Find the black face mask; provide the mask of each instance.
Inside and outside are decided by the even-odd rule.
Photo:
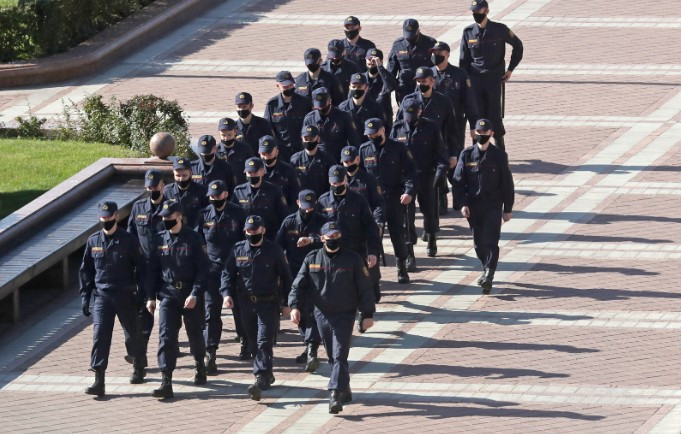
[[[249,244],[253,245],[257,244],[261,242],[263,238],[263,234],[262,233],[258,234],[250,234],[246,233],[246,237],[249,242]]]
[[[160,191],[152,191],[151,194],[151,200],[155,202],[159,200],[161,196],[162,192]]]
[[[319,70],[320,66],[319,64],[315,63],[316,64],[307,65],[307,69],[311,72],[314,73]]]
[[[491,137],[491,135],[476,135],[475,138],[476,143],[483,145],[489,141]]]
[[[211,163],[213,160],[215,156],[215,154],[205,154],[207,155],[202,154],[202,157],[205,163]]]
[[[342,63],[343,58],[333,58],[329,60],[331,61],[330,63],[335,66],[340,66]]]
[[[285,96],[288,97],[292,96],[295,92],[295,88],[292,88],[284,90],[280,93]]]
[[[356,29],[352,30],[345,30],[344,32],[347,38],[351,40],[358,36],[360,31],[359,29]]]
[[[274,164],[277,160],[276,156],[275,158],[267,159],[263,159],[264,163],[268,166],[270,166]]]
[[[406,116],[405,119],[411,127],[415,127],[417,124],[419,120],[420,119],[416,116],[414,116],[410,118],[408,120]]]
[[[176,226],[177,222],[176,218],[171,220],[163,220],[163,224],[166,230],[170,230]]]
[[[359,99],[365,95],[365,89],[354,89],[353,91],[352,89],[352,94],[353,98],[358,99]]]
[[[253,187],[260,183],[260,182],[262,178],[261,176],[251,176],[253,177],[248,177],[249,182]]]
[[[184,189],[188,188],[191,182],[191,179],[186,179],[188,180],[178,181],[177,182],[178,186],[183,189]]]
[[[413,45],[414,44],[418,41],[419,37],[419,35],[416,35],[416,36],[409,38],[406,39],[409,43]]]
[[[313,211],[307,212],[305,210],[301,209],[299,209],[299,213],[301,217],[302,220],[306,220],[309,219],[312,214]]]
[[[234,145],[235,139],[230,139],[232,140],[221,140],[221,145],[222,143],[225,147],[230,148]]]
[[[330,186],[330,189],[334,195],[339,196],[344,194],[346,190],[346,185],[344,184],[342,185]]]
[[[382,146],[383,136],[380,136],[380,135],[373,138],[370,138],[370,141],[376,146]]]
[[[432,62],[434,66],[436,66],[444,62],[445,60],[445,56],[441,55],[432,54],[431,57],[431,62]]]
[[[487,14],[485,13],[475,13],[474,11],[473,16],[475,22],[479,24],[483,22]]]
[[[310,151],[314,150],[317,146],[318,145],[318,141],[310,141],[308,142],[303,142],[304,147],[309,151]]]
[[[358,164],[354,164],[346,166],[346,169],[348,173],[355,173],[355,172],[358,168]]]
[[[419,90],[423,93],[429,92],[428,91],[432,88],[428,85],[423,84],[419,85]]]
[[[328,116],[332,109],[332,104],[329,104],[328,106],[322,109],[320,109],[320,113],[325,116]]]
[[[237,110],[237,112],[238,116],[242,119],[246,118],[252,112],[248,109],[239,109],[241,110]]]
[[[340,248],[341,246],[341,241],[340,237],[335,239],[328,239],[324,241],[327,248],[328,249],[334,251]]]
[[[113,220],[105,221],[100,221],[100,227],[105,230],[108,231],[109,231],[113,228],[116,223],[116,221],[114,218]]]
[[[373,67],[369,67],[368,70],[370,73],[374,75],[378,73],[378,67],[376,66],[371,66]]]
[[[210,203],[214,205],[215,207],[219,209],[221,208],[225,205],[226,201],[226,199],[217,200],[211,199],[209,199]]]

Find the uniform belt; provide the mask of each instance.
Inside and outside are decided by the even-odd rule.
[[[189,288],[192,286],[192,282],[182,281],[175,281],[167,285],[173,288],[179,290],[181,290]]]
[[[280,298],[278,294],[273,294],[275,295],[262,296],[250,295],[246,295],[246,298],[253,303],[267,302],[271,302],[276,301]]]

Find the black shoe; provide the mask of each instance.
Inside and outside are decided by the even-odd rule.
[[[493,281],[495,272],[495,270],[490,269],[486,269],[485,276],[481,284],[481,285],[483,289],[483,294],[488,295],[491,291],[493,285]]]
[[[172,375],[166,372],[162,372],[162,382],[160,387],[152,392],[152,396],[158,398],[166,399],[173,398],[174,396],[172,385]]]
[[[340,392],[337,390],[332,390],[330,395],[329,408],[329,414],[337,414],[343,411],[343,405],[340,398]]]
[[[133,372],[130,378],[130,384],[142,384],[144,381],[144,377],[146,376],[146,372],[141,362],[135,361],[133,365]]]
[[[428,233],[424,232],[422,235],[421,240],[425,242],[429,241],[428,240]]]
[[[93,384],[85,389],[84,392],[89,395],[94,395],[99,397],[104,396],[105,392],[105,370],[102,368],[94,368],[93,370],[95,373],[95,380]]]
[[[275,383],[276,380],[272,372],[269,372],[266,377],[267,382],[268,386],[267,388],[268,388]]]
[[[210,350],[207,352],[206,361],[206,374],[209,375],[216,375],[218,372],[216,361],[216,351],[214,350]]]
[[[238,343],[242,342],[242,338],[239,335],[235,336],[234,341],[234,342]]]
[[[305,372],[311,373],[315,372],[318,368],[320,364],[318,358],[318,351],[319,343],[310,343],[308,345],[307,358],[307,362],[305,368]]]
[[[405,263],[406,267],[406,268],[408,272],[416,272],[417,269],[416,264],[415,257],[412,255],[407,256]]]
[[[124,357],[124,359],[127,363],[132,364],[134,363],[135,358],[127,354]]]
[[[487,270],[486,267],[483,267],[483,270],[481,274],[477,280],[477,284],[481,286],[483,281],[484,281],[486,274]]]
[[[349,386],[348,389],[341,392],[340,399],[342,404],[346,404],[350,403],[353,400],[351,388]]]
[[[255,376],[255,380],[253,384],[248,387],[247,391],[251,399],[255,401],[260,401],[262,394],[262,390],[267,390],[270,386],[269,379],[266,379],[264,375],[259,374]],[[274,381],[272,375],[272,382]]]
[[[200,358],[195,360],[195,374],[193,379],[194,385],[205,385],[207,381],[206,367],[203,358]]]
[[[406,268],[405,260],[403,258],[402,260],[398,259],[397,262],[397,267],[398,283],[403,284],[409,283],[410,279]]]
[[[295,362],[299,364],[306,363],[307,361],[307,352],[308,352],[307,348],[303,351],[304,352],[295,358]]]
[[[243,342],[242,341],[241,349],[239,355],[239,360],[249,360],[253,357],[248,346],[243,344]]]
[[[427,256],[431,257],[435,257],[437,253],[436,235],[434,234],[430,234],[429,237],[427,246],[426,250]]]

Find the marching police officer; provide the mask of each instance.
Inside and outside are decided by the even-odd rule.
[[[325,218],[315,210],[317,202],[317,197],[314,191],[307,189],[300,191],[297,202],[299,209],[285,219],[277,234],[276,239],[277,244],[285,251],[291,272],[293,277],[297,274],[305,257],[309,252],[322,246],[320,230],[325,222]],[[297,363],[306,363],[305,372],[314,372],[318,367],[318,348],[321,341],[310,303],[300,302],[300,308],[303,313],[298,328],[306,346],[305,351],[295,359]]]
[[[257,345],[257,353],[254,359],[254,368],[255,382],[247,389],[252,400],[260,401],[262,391],[269,389],[275,380],[272,370],[273,364],[273,343],[276,331],[277,319],[280,307],[284,315],[288,315],[287,299],[291,284],[292,278],[284,253],[277,244],[264,238],[266,227],[262,218],[256,215],[251,215],[246,218],[245,229],[246,240],[235,243],[223,271],[220,290],[224,298],[223,307],[232,308],[235,299],[239,299],[243,326],[246,333],[248,342]]]
[[[407,207],[412,201],[416,193],[417,169],[411,153],[403,143],[389,138],[380,119],[376,118],[367,120],[364,133],[369,137],[370,141],[363,144],[360,149],[360,165],[374,176],[382,190],[386,202],[385,208],[387,223],[397,262],[398,283],[409,283],[409,278],[406,266],[406,260],[409,255],[406,238],[408,234],[408,218]]]
[[[236,94],[235,101],[238,117],[237,122],[237,139],[242,141],[249,145],[254,154],[257,154],[258,143],[260,138],[266,135],[274,135],[271,125],[267,120],[251,113],[254,106],[251,93],[245,92],[241,92]]]
[[[216,158],[217,148],[217,144],[215,138],[209,135],[202,135],[198,141],[198,149],[200,158],[191,162],[192,180],[197,183],[206,186],[215,180],[220,180],[224,182],[229,192],[232,192],[236,184],[236,179],[231,166],[226,161]]]
[[[291,212],[296,209],[295,204],[298,197],[298,193],[300,189],[300,185],[296,171],[290,164],[280,158],[279,148],[275,138],[271,136],[263,136],[260,140],[258,149],[260,157],[265,164],[266,172],[264,179],[280,188],[289,206]]]
[[[355,125],[350,114],[333,106],[331,102],[330,96],[326,88],[318,88],[313,93],[313,104],[314,110],[306,115],[304,122],[304,126],[315,126],[319,129],[320,143],[320,147],[333,158],[335,162],[339,161],[341,151],[344,146],[359,146],[359,139]]]
[[[351,76],[362,71],[359,66],[355,61],[344,58],[344,54],[345,46],[342,40],[338,39],[332,39],[328,44],[328,59],[323,63],[322,68],[326,71],[335,75],[341,87],[342,95],[347,95],[349,88]],[[336,106],[339,102],[335,101]]]
[[[271,125],[278,143],[280,158],[285,161],[289,161],[292,155],[302,149],[302,142],[299,133],[302,129],[304,117],[312,110],[312,104],[311,99],[299,94],[295,92],[295,82],[293,77],[289,71],[280,71],[276,76],[277,87],[279,90],[279,94],[271,98],[265,106],[264,117]]]
[[[84,390],[86,394],[100,396],[105,395],[105,371],[107,367],[115,318],[117,315],[124,331],[127,354],[134,358],[134,371],[130,379],[131,384],[143,383],[144,367],[140,364],[142,355],[137,327],[136,290],[144,294],[146,283],[145,279],[146,263],[139,241],[134,236],[123,230],[118,230],[118,208],[115,202],[107,201],[100,204],[98,213],[101,229],[88,238],[79,274],[80,280],[80,293],[82,301],[82,311],[85,316],[90,316],[90,300],[94,291],[95,297],[94,312],[93,345],[91,355],[91,368],[95,373],[95,383]]]
[[[495,136],[495,143],[501,150],[505,150],[504,138],[505,130],[502,120],[503,116],[502,105],[502,85],[511,78],[512,73],[522,60],[523,54],[523,45],[521,41],[506,25],[489,20],[488,16],[489,10],[488,2],[484,0],[473,0],[470,9],[476,23],[465,28],[461,39],[460,60],[459,65],[469,74],[476,99],[480,117],[489,119],[497,129]],[[511,45],[513,50],[507,69],[505,64],[505,44]]]
[[[296,92],[311,99],[313,91],[319,88],[325,88],[330,95],[333,104],[336,105],[343,101],[345,97],[340,84],[335,75],[325,70],[321,67],[322,63],[322,56],[320,50],[315,48],[308,48],[304,54],[304,60],[308,71],[304,72],[297,76],[295,80]]]
[[[368,51],[375,48],[375,44],[371,41],[359,36],[362,29],[360,21],[356,16],[349,16],[344,20],[345,34],[345,39],[343,39],[344,49],[346,58],[355,62],[360,68],[361,72],[366,72],[367,68],[365,61],[366,56]]]
[[[436,40],[421,33],[418,21],[410,18],[404,21],[403,26],[403,37],[395,40],[392,46],[389,56],[389,61],[387,69],[393,77],[397,78],[399,83],[396,89],[396,100],[399,105],[405,96],[413,91],[413,82],[415,73],[418,67],[425,66],[430,66],[430,49],[435,45]]]
[[[301,189],[310,189],[314,191],[318,197],[329,190],[328,175],[329,168],[335,164],[335,159],[324,151],[318,146],[320,138],[319,133],[319,129],[313,125],[302,127],[301,136],[304,149],[291,156],[291,163],[296,171]]]
[[[245,166],[245,170],[248,182],[237,186],[232,197],[232,202],[240,206],[245,210],[247,214],[255,214],[261,217],[268,232],[267,239],[273,239],[284,218],[288,215],[288,204],[280,188],[264,180],[265,174],[265,167],[263,162],[260,158],[254,157],[247,160]]]
[[[193,181],[191,174],[191,163],[189,159],[181,157],[173,160],[173,174],[175,182],[165,186],[163,192],[164,199],[169,200],[175,200],[181,204],[183,209],[183,221],[190,229],[196,226],[196,220],[200,210],[208,204],[206,193],[206,187]]]
[[[237,122],[230,118],[221,118],[218,124],[218,129],[221,140],[217,152],[218,158],[226,161],[230,164],[237,185],[246,182],[246,178],[243,169],[246,160],[254,156],[254,153],[250,146],[240,140],[236,140],[237,130]]]
[[[457,203],[461,205],[462,215],[467,218],[473,234],[476,254],[483,266],[483,272],[478,280],[485,295],[490,293],[499,257],[499,242],[502,218],[505,222],[511,220],[514,201],[514,184],[506,153],[494,145],[490,145],[490,140],[495,134],[491,120],[481,119],[476,122],[475,140],[476,145],[465,149],[461,154],[455,170],[453,187]]]
[[[289,297],[289,304],[291,308],[291,320],[298,325],[303,317],[299,307],[304,300],[310,300],[315,306],[314,313],[332,370],[327,389],[330,390],[329,413],[336,414],[343,410],[343,404],[348,403],[352,400],[348,359],[356,311],[360,310],[360,331],[363,332],[373,326],[373,317],[375,310],[375,302],[366,265],[359,255],[344,247],[340,228],[336,222],[327,222],[322,229],[323,248],[315,250],[307,255],[293,284]]]
[[[387,71],[383,65],[383,52],[375,47],[367,51],[365,62],[367,70],[366,74],[368,87],[367,92],[370,98],[376,101],[383,108],[386,128],[389,129],[392,127],[393,118],[392,95],[398,85],[397,80]]]
[[[206,368],[207,374],[217,374],[216,354],[220,341],[223,323],[221,319],[222,304],[223,300],[219,291],[221,274],[229,254],[234,244],[244,238],[242,229],[245,222],[246,214],[242,208],[228,201],[229,191],[224,183],[220,179],[210,183],[208,187],[208,195],[210,204],[199,213],[196,230],[206,244],[210,265],[206,279],[205,298],[205,321],[204,336],[206,347]],[[245,335],[238,320],[240,311],[233,309],[236,329],[242,333],[236,333],[241,336]]]
[[[352,75],[350,83],[350,97],[337,107],[341,110],[349,113],[352,117],[355,127],[357,131],[363,130],[365,122],[370,118],[378,118],[385,122],[385,114],[383,108],[367,94],[368,86],[368,82],[365,74],[357,73]],[[366,137],[362,135],[362,140],[366,142]]]
[[[195,385],[202,385],[206,383],[205,354],[205,342],[203,336],[203,326],[202,309],[197,309],[197,302],[203,295],[206,285],[206,279],[209,268],[209,260],[206,253],[206,247],[198,233],[183,223],[183,209],[181,202],[169,200],[164,203],[160,213],[165,229],[156,255],[152,255],[150,262],[150,290],[148,295],[147,308],[152,315],[156,309],[156,300],[160,299],[159,314],[159,334],[158,365],[162,374],[161,386],[153,391],[152,396],[165,399],[173,397],[172,376],[177,362],[179,329],[183,320],[190,346],[190,351],[195,361],[195,375],[193,380]]]

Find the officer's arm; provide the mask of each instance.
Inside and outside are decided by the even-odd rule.
[[[447,97],[447,106],[445,109],[445,116],[443,122],[443,131],[444,129],[443,138],[446,141],[450,156],[457,156],[463,149],[463,143],[459,138],[458,129],[458,125],[456,121],[454,109],[450,99]]]
[[[503,210],[504,213],[511,213],[513,208],[514,202],[514,183],[512,175],[510,169],[507,155],[504,152],[504,158],[502,164],[502,176],[501,180],[502,184]]]
[[[393,74],[390,74],[388,70],[382,66],[378,66],[378,73],[383,81],[383,88],[380,93],[390,93],[394,91],[398,86],[397,80]]]
[[[138,235],[135,215],[136,216],[135,208],[133,208],[130,214],[128,221],[128,226],[127,231],[131,234],[135,236],[137,239]],[[147,217],[151,220],[151,215]]]
[[[266,104],[264,109],[263,118],[269,122],[271,125],[272,123],[271,108],[270,104]]]
[[[286,224],[287,220],[284,220],[279,228],[275,237],[275,242],[282,250],[286,251],[287,246],[286,245],[286,239],[287,229]]]
[[[225,166],[226,168],[226,173],[223,179],[225,183],[229,196],[232,196],[233,191],[235,186],[236,186],[236,177],[232,168],[230,164],[226,162]]]
[[[201,295],[205,292],[207,278],[208,280],[209,266],[210,262],[207,253],[206,244],[199,236],[195,237],[194,248],[195,254],[192,256],[194,260],[196,273],[191,295],[195,297]]]
[[[194,231],[198,233],[203,241],[205,244],[206,240],[205,235],[203,229],[204,221],[204,217],[203,210],[201,210],[198,215],[196,221],[196,225],[194,229]]]
[[[266,132],[266,134],[272,136],[272,137],[276,137],[274,131],[271,124],[269,120],[265,120],[263,126],[264,124],[263,128]]]
[[[464,107],[469,126],[472,131],[475,127],[475,124],[479,118],[479,114],[478,109],[477,102],[472,86],[470,79],[467,72],[465,78],[465,83],[463,84],[462,91],[460,94],[463,101],[461,105]]]
[[[413,197],[416,195],[417,183],[417,167],[415,162],[411,153],[406,146],[407,145],[402,144],[403,179],[405,189],[404,193],[409,195]]]
[[[400,68],[400,64],[397,58],[397,51],[395,44],[392,45],[391,51],[388,58],[388,63],[387,70],[393,77],[397,78]]]
[[[350,146],[359,147],[361,143],[360,142],[359,135],[355,124],[352,117],[349,113],[345,112],[345,126],[344,130],[346,131],[346,137],[347,145]],[[336,156],[331,156],[335,158],[340,158],[340,155]]]
[[[149,268],[146,274],[146,294],[147,300],[151,300],[155,301],[162,281],[162,271],[159,254],[159,250],[158,246],[155,246],[151,253],[148,262]]]
[[[287,199],[290,210],[294,212],[296,205],[296,201],[301,188],[300,182],[296,173],[293,171],[288,178],[288,190],[289,194]]]
[[[235,253],[235,248],[232,248],[230,253],[224,266],[223,270],[221,274],[221,280],[220,291],[223,298],[230,296],[234,299],[236,297],[235,284],[237,276],[237,271]]]
[[[456,204],[460,206],[468,206],[468,202],[466,192],[465,165],[464,157],[464,153],[462,152],[459,157],[454,172],[452,179],[452,185],[453,191],[455,196]]]
[[[507,29],[505,37],[505,42],[512,46],[512,52],[510,61],[508,66],[508,70],[512,71],[518,66],[522,59],[524,50],[523,45],[520,39],[509,29]]]
[[[92,259],[91,247],[88,242],[86,246],[81,266],[79,271],[80,291],[81,298],[84,300],[89,301],[92,293],[95,287],[95,274],[96,272],[93,257]]]
[[[286,199],[284,196],[282,191],[277,186],[278,194],[276,199],[275,197],[275,209],[277,220],[278,227],[288,215],[288,204]]]
[[[364,197],[360,195],[360,197],[362,204],[360,214],[362,225],[365,229],[365,237],[367,241],[367,253],[370,255],[379,256],[381,244],[380,234],[378,226],[374,220],[368,203]]]
[[[449,153],[446,148],[443,141],[442,137],[439,131],[435,131],[434,138],[434,143],[436,159],[436,163],[438,175],[446,174],[448,170],[449,166],[449,162],[450,156],[455,157],[461,153]]]
[[[373,211],[373,215],[375,222],[376,220],[377,225],[381,226],[386,222],[385,215],[385,200],[382,194],[379,189],[376,181],[372,176],[368,182],[368,189],[370,202],[370,206]]]
[[[277,273],[280,278],[281,282],[281,288],[283,292],[281,295],[281,304],[284,306],[288,305],[288,297],[291,290],[291,286],[293,281],[293,277],[285,255],[283,251],[279,247],[275,245],[275,249],[277,253],[276,264],[277,269]]]
[[[472,57],[468,45],[468,39],[465,30],[461,38],[460,49],[460,55],[459,64],[460,68],[464,69],[468,73],[470,73],[470,68],[472,61]]]
[[[375,306],[376,300],[373,285],[367,267],[360,258],[356,258],[356,261],[353,267],[355,288],[356,289],[359,302],[359,308],[361,319],[372,318],[375,312]]]
[[[139,300],[146,300],[146,294],[148,291],[146,287],[148,280],[146,276],[148,272],[148,262],[144,254],[138,239],[136,238],[132,238],[131,246],[130,250],[131,254],[131,259],[135,267],[136,273],[137,288]]]
[[[332,75],[334,81],[329,90],[331,95],[333,106],[337,106],[346,99],[344,96],[343,87],[341,83],[334,74],[330,74]]]
[[[310,256],[308,255],[304,260],[302,265],[291,287],[291,289],[288,295],[288,306],[294,309],[299,308],[300,301],[305,299],[309,288],[309,260]]]

